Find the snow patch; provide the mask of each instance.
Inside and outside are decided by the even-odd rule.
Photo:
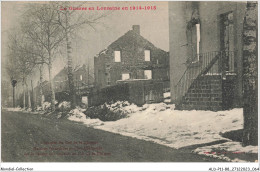
[[[165,99],[164,102],[167,103],[171,103],[171,99]]]
[[[235,109],[228,111],[221,111],[217,112],[207,111],[182,111],[174,110],[175,106],[173,105],[168,105],[164,103],[160,103],[158,104],[147,104],[142,107],[142,111],[130,114],[129,118],[120,119],[120,120],[112,122],[105,122],[103,126],[97,126],[94,128],[102,129],[108,131],[125,135],[136,137],[141,139],[148,140],[175,148],[179,148],[193,145],[198,144],[202,144],[206,143],[226,139],[219,135],[219,133],[234,130],[243,129],[243,113],[242,109]]]
[[[42,106],[42,108],[44,111],[49,109],[51,107],[51,103],[49,102],[44,102]]]
[[[171,93],[169,92],[165,92],[167,93],[163,93],[164,98],[170,98],[171,97]]]
[[[112,104],[108,104],[106,102],[103,106],[105,105],[108,109],[114,112],[121,112],[122,114],[126,114],[126,115],[128,114],[135,113],[142,110],[142,108],[137,106],[138,105],[132,104],[131,104],[127,101],[118,101]]]
[[[4,108],[8,111],[22,111],[25,110],[20,107],[15,107],[17,108]]]
[[[41,106],[37,106],[35,110],[38,111],[43,111],[43,108]]]
[[[94,119],[86,118],[86,116],[83,112],[86,110],[79,107],[76,107],[76,108],[72,110],[69,112],[69,116],[68,119],[72,121],[80,122],[88,126],[92,126],[103,125],[103,122],[102,121],[98,119]]]
[[[61,102],[58,106],[58,108],[62,111],[66,111],[70,109],[71,107],[71,103],[66,101]]]

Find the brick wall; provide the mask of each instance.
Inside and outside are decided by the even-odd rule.
[[[214,110],[212,111],[222,110],[222,82],[221,75],[215,75],[213,76],[207,75],[199,78],[193,82],[193,83],[188,90],[188,91],[180,103],[176,105],[176,109],[191,110],[193,109],[198,110]]]

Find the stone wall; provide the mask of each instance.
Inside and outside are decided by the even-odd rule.
[[[185,95],[180,102],[176,104],[176,109],[183,110],[211,110],[215,111],[222,110],[227,110],[233,108],[237,106],[235,102],[236,94],[235,88],[236,82],[236,75],[228,75],[225,80],[222,80],[222,76],[220,75],[205,75],[196,79],[190,87]]]
[[[211,75],[207,75],[199,78],[195,81],[193,83],[188,90],[188,91],[181,101],[177,106],[176,104],[176,109],[187,110],[194,110],[192,109],[199,110],[214,110],[212,111],[222,110],[222,85],[221,76],[219,75],[209,76]]]

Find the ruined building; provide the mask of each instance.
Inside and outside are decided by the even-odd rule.
[[[116,85],[118,80],[127,80],[148,79],[164,81],[169,81],[169,56],[167,52],[156,47],[150,42],[140,35],[140,25],[134,25],[132,30],[129,31],[112,43],[104,50],[99,53],[94,59],[94,67],[95,81],[96,87],[101,88]]]
[[[242,37],[243,27],[243,21],[246,9],[246,2],[169,2],[169,17],[170,49],[170,80],[172,100],[176,105],[176,109],[222,110],[237,107],[241,107],[242,97],[242,49],[243,41]]]

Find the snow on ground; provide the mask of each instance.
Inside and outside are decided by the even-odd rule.
[[[171,97],[171,93],[169,92],[165,92],[167,93],[163,93],[164,98],[170,98]]]
[[[42,107],[41,106],[37,106],[35,110],[38,111],[43,111]]]
[[[19,107],[15,107],[17,108],[5,108],[5,110],[10,111],[21,111],[25,110]]]
[[[46,110],[50,108],[51,107],[51,103],[49,102],[44,102],[42,106],[43,110]]]
[[[25,109],[20,107],[15,107],[17,108],[2,108],[8,111],[17,112],[28,113],[36,115],[40,113],[38,112],[33,112],[31,108],[29,108]]]
[[[69,114],[69,115],[68,119],[72,121],[81,122],[86,125],[89,126],[103,125],[103,122],[102,121],[98,119],[94,119],[86,118],[86,115],[82,112],[86,110],[84,109],[82,109],[78,107],[77,108],[70,111]]]
[[[243,112],[242,108],[233,109],[228,111],[220,111],[216,112],[210,111],[183,111],[175,110],[175,105],[173,104],[168,105],[164,103],[152,104],[146,104],[141,107],[125,102],[117,102],[111,105],[105,104],[109,109],[115,112],[119,111],[128,114],[128,118],[124,118],[116,121],[110,121],[104,122],[98,119],[94,119],[86,118],[86,114],[82,113],[86,110],[78,107],[75,109],[70,111],[68,119],[77,122],[81,122],[85,125],[115,133],[149,141],[151,141],[177,149],[188,146],[207,143],[220,140],[226,140],[229,142],[208,146],[200,147],[192,151],[195,153],[213,157],[230,161],[240,162],[243,160],[235,159],[231,159],[223,154],[205,154],[205,152],[212,152],[216,150],[221,150],[230,152],[234,152],[257,153],[258,147],[256,146],[252,146],[242,147],[239,142],[234,142],[228,139],[221,137],[220,133],[222,133],[234,130],[238,130],[243,128]],[[10,108],[7,110],[20,111],[23,109],[17,108]],[[46,107],[48,109],[49,103],[45,101]]]
[[[118,101],[114,103],[110,105],[110,104],[105,103],[104,105],[106,105],[106,107],[110,110],[114,112],[120,112],[124,114],[130,114],[135,113],[142,110],[142,107],[138,107],[137,105],[133,104],[131,104],[127,101]]]
[[[220,144],[212,145],[210,146],[200,147],[194,150],[193,152],[199,154],[207,156],[216,157],[214,158],[222,159],[233,162],[246,162],[243,160],[241,160],[237,158],[233,159],[231,159],[224,155],[228,152],[230,152],[234,154],[247,153],[258,153],[258,146],[250,146],[243,147],[240,142],[235,142],[231,141],[233,142],[228,142]]]
[[[117,121],[111,122],[104,122],[104,126],[96,126],[95,128],[101,129],[112,132],[147,140],[153,141],[157,143],[169,146],[177,149],[183,147],[197,144],[201,144],[226,139],[219,135],[220,132],[224,132],[234,130],[242,129],[243,123],[242,109],[235,109],[228,111],[221,111],[217,112],[207,111],[182,111],[174,110],[174,105],[167,105],[163,103],[158,104],[148,104],[143,106],[144,110],[134,113],[128,118],[121,119]]]
[[[58,107],[61,111],[65,111],[69,110],[71,106],[70,102],[65,101],[61,102],[58,106]]]
[[[164,99],[164,102],[167,103],[171,103],[171,99]]]
[[[164,102],[167,103],[171,103],[171,93],[170,92],[167,92],[163,93],[164,98]]]

